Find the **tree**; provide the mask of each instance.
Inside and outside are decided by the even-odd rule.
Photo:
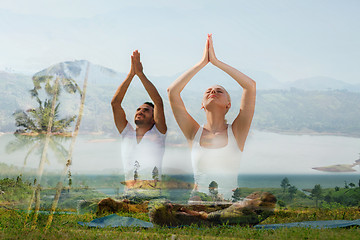
[[[138,172],[135,168],[134,173],[134,179],[135,181],[138,180],[139,177]]]
[[[70,169],[68,171],[68,187],[69,185],[68,192],[69,192],[72,185],[72,177],[71,179],[72,175]]]
[[[156,181],[160,180],[159,179],[159,171],[157,167],[155,166],[152,172],[152,178]]]
[[[70,126],[74,121],[76,117],[75,115],[59,119],[59,111],[60,103],[57,104],[54,109],[53,117],[50,119],[52,108],[52,104],[50,99],[46,99],[44,102],[40,100],[40,98],[36,96],[36,99],[39,105],[37,108],[33,108],[25,110],[26,111],[20,110],[16,111],[13,115],[15,118],[15,125],[18,127],[14,134],[23,134],[32,135],[47,134],[48,126],[51,125],[51,133],[59,135],[65,132]]]
[[[139,179],[138,170],[140,167],[140,165],[138,161],[135,161],[134,166],[134,179],[135,181]]]
[[[315,198],[316,206],[317,208],[318,206],[318,200],[322,198],[322,195],[323,191],[320,184],[316,184],[312,190],[311,191],[311,197]]]
[[[281,181],[281,185],[280,185],[283,189],[283,193],[285,193],[286,189],[290,186],[289,181],[290,180],[286,177]]]
[[[355,184],[351,182],[350,184],[349,182],[349,186],[352,188],[356,186]]]
[[[213,199],[214,200],[216,200],[218,195],[218,185],[216,181],[212,181],[209,185],[209,192]]]
[[[324,200],[328,203],[330,203],[332,200],[332,195],[330,191],[326,196],[325,194]]]
[[[32,79],[34,87],[30,92],[32,96],[39,96],[39,90],[43,88],[44,88],[45,92],[52,100],[54,96],[58,96],[63,91],[64,91],[71,94],[78,92],[77,91],[81,92],[81,91],[75,80],[69,77],[65,77],[62,72],[58,72],[56,73],[41,75],[34,75]],[[44,87],[41,86],[43,85]]]
[[[41,124],[41,129],[46,128],[46,131],[40,132],[45,135],[40,162],[37,172],[37,180],[38,184],[34,191],[33,195],[30,201],[28,209],[28,216],[30,213],[31,207],[34,200],[35,200],[35,209],[34,213],[33,222],[34,224],[36,222],[40,205],[39,198],[40,200],[40,186],[42,174],[44,169],[44,165],[47,160],[47,156],[48,148],[51,142],[51,137],[54,133],[52,132],[54,123],[53,121],[56,117],[55,113],[56,109],[60,104],[57,104],[58,100],[61,90],[64,90],[69,93],[74,93],[79,89],[77,85],[73,79],[66,78],[64,77],[60,77],[61,75],[56,74],[55,81],[53,80],[53,76],[43,75],[45,76],[34,76],[32,80],[33,80],[34,88],[30,90],[31,96],[36,98],[41,106],[40,102],[39,94],[38,90],[42,89],[42,84],[44,85],[44,89],[46,94],[49,98],[45,99],[44,103],[50,107],[51,102],[51,110],[43,116],[48,121]],[[29,122],[27,123],[30,125],[33,123]]]
[[[241,196],[240,198],[241,194],[241,190],[240,188],[236,188],[234,192],[233,191],[232,199],[233,197],[233,202],[236,202],[241,200]]]
[[[286,207],[286,203],[284,201],[280,200],[278,202],[277,200],[277,204],[281,207],[280,208]]]
[[[339,191],[340,189],[340,187],[336,186],[335,189],[335,191]]]
[[[62,186],[62,180],[64,176],[69,169],[72,162],[72,156],[74,147],[79,130],[80,124],[82,119],[85,102],[86,93],[89,71],[90,67],[90,63],[88,62],[85,75],[82,92],[81,90],[73,79],[69,77],[63,78],[63,84],[64,88],[66,88],[68,92],[72,92],[79,91],[81,99],[80,100],[80,104],[78,117],[76,121],[75,127],[73,132],[72,139],[68,153],[67,158],[67,162],[65,165],[63,172],[57,185],[57,190],[54,199],[53,203],[48,220],[46,224],[47,230],[51,226],[53,215],[57,206],[60,197]],[[69,179],[69,184],[71,183],[71,179]]]
[[[42,176],[42,175],[46,158],[48,146],[49,145],[50,137],[53,133],[52,131],[53,119],[56,116],[55,113],[56,104],[58,101],[61,91],[64,90],[69,93],[73,94],[78,90],[80,91],[78,86],[74,80],[70,78],[66,78],[62,76],[62,73],[56,74],[55,81],[53,80],[53,76],[49,75],[34,76],[33,79],[34,88],[30,92],[32,96],[39,99],[39,95],[38,90],[42,89],[42,84],[44,85],[44,89],[46,94],[51,100],[51,111],[49,115],[49,120],[47,124],[46,136],[43,150],[42,155],[38,169],[38,174],[39,184]]]
[[[289,192],[290,199],[292,200],[297,191],[297,188],[296,187],[292,185],[293,186],[290,186],[288,190]]]
[[[44,154],[44,150],[47,130],[50,119],[52,105],[49,99],[42,102],[37,96],[36,98],[39,105],[38,107],[29,109],[25,111],[19,110],[14,113],[16,127],[18,127],[14,134],[15,140],[9,142],[6,147],[6,152],[11,153],[24,148],[30,148],[25,156],[23,165],[25,166],[30,155],[35,152],[39,154]],[[69,139],[70,135],[66,133],[68,129],[74,121],[76,116],[70,116],[60,119],[59,112],[60,103],[58,103],[54,109],[54,117],[50,120],[52,121],[51,134],[48,138],[48,145],[59,162],[63,164],[68,153],[66,149],[63,146],[62,142]],[[45,162],[49,163],[48,154],[46,150],[44,157]]]

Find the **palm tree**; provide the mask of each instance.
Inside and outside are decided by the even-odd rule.
[[[15,139],[7,144],[6,149],[6,153],[12,153],[20,149],[29,148],[24,160],[23,166],[25,166],[30,155],[35,152],[41,154],[43,151],[48,122],[51,110],[51,104],[50,100],[45,100],[44,104],[37,96],[38,107],[26,110],[27,111],[19,110],[13,114],[15,118],[15,123],[18,128],[14,134]],[[52,127],[51,132],[54,133],[49,139],[49,146],[59,162],[64,162],[68,152],[63,146],[62,141],[66,139],[66,131],[74,121],[76,116],[70,116],[65,118],[59,119],[59,109],[60,103],[58,103],[54,110],[54,116],[52,119]],[[49,162],[47,155],[46,157],[46,162]]]
[[[58,96],[59,96],[62,90],[64,90],[71,94],[75,93],[77,90],[81,92],[78,86],[74,80],[70,78],[56,76],[55,81],[53,81],[53,76],[48,75],[46,76],[34,76],[32,80],[33,80],[34,88],[30,91],[33,97],[39,98],[38,90],[42,89],[42,84],[44,85],[44,89],[47,96],[51,98],[51,111],[49,113],[49,118],[47,124],[45,123],[44,127],[47,126],[46,132],[46,136],[43,151],[38,170],[37,177],[38,182],[40,182],[44,168],[44,164],[45,164],[48,146],[50,141],[50,137],[53,133],[53,120],[55,116],[56,118],[55,112],[56,104],[58,100]],[[48,100],[49,105],[50,104],[50,100]]]
[[[33,97],[35,97],[39,105],[37,108],[29,109],[25,111],[21,110],[16,111],[14,114],[16,126],[18,127],[14,135],[17,138],[7,144],[6,151],[10,153],[20,149],[31,146],[24,159],[24,165],[25,167],[28,157],[36,150],[41,155],[41,159],[38,170],[37,177],[34,181],[38,184],[37,189],[35,189],[30,202],[28,210],[30,211],[34,199],[36,200],[35,209],[37,211],[39,206],[40,182],[44,166],[45,163],[49,163],[48,154],[48,147],[55,153],[55,157],[61,162],[64,162],[68,152],[63,146],[61,142],[68,136],[65,131],[74,122],[76,115],[60,119],[59,118],[59,111],[60,103],[56,103],[56,97],[51,100],[46,98],[44,102],[38,96],[37,88],[35,87],[31,92]],[[48,83],[47,85],[47,91],[51,90]],[[56,87],[54,93],[58,94]]]
[[[52,110],[52,104],[50,99],[46,99],[43,103],[37,95],[36,99],[39,105],[39,107],[26,110],[27,111],[19,110],[13,114],[15,118],[15,123],[18,128],[15,133],[25,134],[29,135],[33,135],[46,134],[47,132],[51,114]],[[68,128],[75,119],[76,115],[60,119],[59,118],[59,112],[60,102],[55,107],[52,119],[51,120],[51,133],[56,134],[63,134]]]
[[[48,116],[48,122],[44,126],[46,129],[46,133],[41,157],[37,173],[37,177],[34,182],[37,180],[38,184],[30,201],[28,209],[28,215],[29,213],[35,197],[36,196],[35,212],[33,221],[34,227],[37,220],[37,217],[40,204],[37,202],[41,198],[39,197],[40,191],[40,184],[42,175],[44,168],[45,163],[47,160],[47,155],[48,149],[50,142],[51,135],[53,135],[53,121],[56,117],[55,113],[58,97],[63,89],[64,90],[69,93],[75,93],[79,88],[75,81],[72,79],[63,77],[61,73],[56,75],[55,81],[53,80],[53,76],[49,75],[37,76],[35,75],[32,80],[33,80],[34,88],[30,92],[33,97],[39,99],[39,90],[42,89],[43,84],[46,95],[52,100],[49,100],[49,107],[51,101],[51,110]],[[37,194],[34,193],[37,192]]]
[[[57,189],[51,209],[49,217],[46,224],[46,228],[48,229],[51,225],[53,217],[53,215],[57,206],[60,197],[62,186],[62,178],[63,180],[65,173],[70,173],[67,175],[71,176],[70,171],[70,167],[72,163],[72,155],[75,143],[79,130],[80,125],[83,114],[83,109],[84,111],[86,93],[88,77],[90,68],[90,64],[88,61],[82,92],[79,88],[80,95],[81,97],[79,111],[78,117],[76,122],[71,144],[69,150],[66,164],[62,175],[60,178],[60,180],[57,185]],[[69,189],[70,187],[70,180],[72,179],[69,179]]]
[[[80,92],[81,100],[79,109],[79,113],[72,136],[72,141],[69,150],[62,155],[66,163],[65,166],[64,171],[57,186],[57,190],[54,199],[50,215],[47,222],[46,227],[51,225],[53,215],[59,199],[62,187],[62,180],[64,175],[70,171],[69,168],[72,161],[72,155],[75,143],[82,117],[84,108],[87,84],[90,63],[88,62],[85,76],[83,89],[81,90],[75,81],[70,77],[64,77],[64,64],[60,64],[60,67],[56,67],[46,71],[42,71],[39,75],[34,75],[33,80],[34,87],[30,92],[32,97],[34,97],[39,101],[39,90],[44,86],[45,93],[50,99],[46,100],[47,106],[51,106],[51,111],[48,111],[48,121],[45,121],[39,131],[45,134],[45,139],[43,143],[42,154],[38,170],[37,189],[34,190],[33,196],[30,202],[28,212],[29,213],[35,197],[38,202],[40,191],[40,182],[47,154],[48,147],[53,145],[51,139],[54,135],[63,134],[61,126],[69,126],[74,121],[75,116],[70,119],[58,122],[53,120],[58,116],[57,111],[59,104],[56,105],[59,96],[62,90],[64,90],[69,93],[73,93]],[[21,131],[29,130],[31,132],[37,132],[39,129],[34,131],[34,127],[28,119],[24,119],[22,127]],[[35,213],[33,222],[36,223],[37,215],[39,208],[39,204],[35,204]]]

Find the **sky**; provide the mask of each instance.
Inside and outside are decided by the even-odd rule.
[[[216,1],[202,0],[192,1],[188,0],[176,1],[156,0],[152,1],[94,0],[1,0],[0,9],[0,71],[8,71],[32,74],[59,62],[84,59],[120,72],[128,72],[130,65],[130,56],[133,50],[139,49],[146,74],[153,76],[172,76],[186,70],[201,59],[207,33],[213,33],[215,52],[219,59],[239,69],[265,72],[281,82],[294,81],[298,79],[320,76],[330,77],[353,84],[360,84],[359,64],[360,60],[360,2],[356,0],[339,1],[335,0],[258,0],[254,1],[234,0]]]
[[[360,1],[356,0],[245,0],[226,0],[222,1],[202,0],[191,1],[145,0],[140,1],[106,0],[101,1],[91,0],[0,0],[0,71],[5,71],[32,74],[59,62],[85,59],[97,64],[124,73],[130,69],[130,56],[133,50],[139,49],[146,74],[150,76],[172,76],[183,72],[201,59],[207,34],[212,32],[217,58],[240,70],[264,72],[281,82],[294,81],[300,79],[320,76],[333,78],[349,83],[360,84]],[[351,164],[358,156],[358,139],[349,138],[294,136],[281,138],[277,135],[258,133],[247,141],[247,152],[244,157],[244,172],[265,172],[269,170],[296,173],[313,173],[312,167],[318,167],[341,163]],[[87,165],[91,169],[98,167],[98,158],[94,157]],[[11,154],[9,162],[18,160],[17,164],[22,165],[23,158]],[[78,168],[82,168],[88,159],[79,157]],[[283,146],[283,142],[289,142],[294,146],[280,149],[273,146]],[[116,157],[110,156],[109,165],[118,162]],[[311,143],[315,149],[308,148],[307,143]]]

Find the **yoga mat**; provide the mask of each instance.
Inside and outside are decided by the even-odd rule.
[[[90,222],[78,222],[79,225],[90,227],[96,227],[100,228],[109,227],[133,227],[152,228],[153,226],[154,225],[150,222],[143,221],[135,218],[118,216],[117,214],[113,214],[104,217],[95,219]]]
[[[260,230],[285,228],[300,227],[317,229],[336,228],[343,228],[355,226],[360,226],[360,219],[355,220],[336,220],[314,221],[310,221],[287,223],[277,224],[273,224],[255,225],[254,228]],[[90,227],[97,227],[101,228],[108,227],[135,227],[152,228],[155,226],[150,222],[143,221],[139,219],[128,217],[121,217],[116,214],[112,214],[104,217],[95,219],[90,222],[78,222],[79,225]]]
[[[258,225],[254,226],[257,229],[274,229],[283,228],[300,227],[311,228],[315,229],[336,228],[341,228],[355,226],[360,226],[360,219],[356,219],[358,220],[335,220],[315,221],[294,222],[293,223],[273,224]]]

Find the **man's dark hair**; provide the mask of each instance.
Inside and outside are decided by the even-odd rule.
[[[154,108],[154,104],[150,102],[144,102],[144,104],[146,104],[152,107],[153,108]]]

